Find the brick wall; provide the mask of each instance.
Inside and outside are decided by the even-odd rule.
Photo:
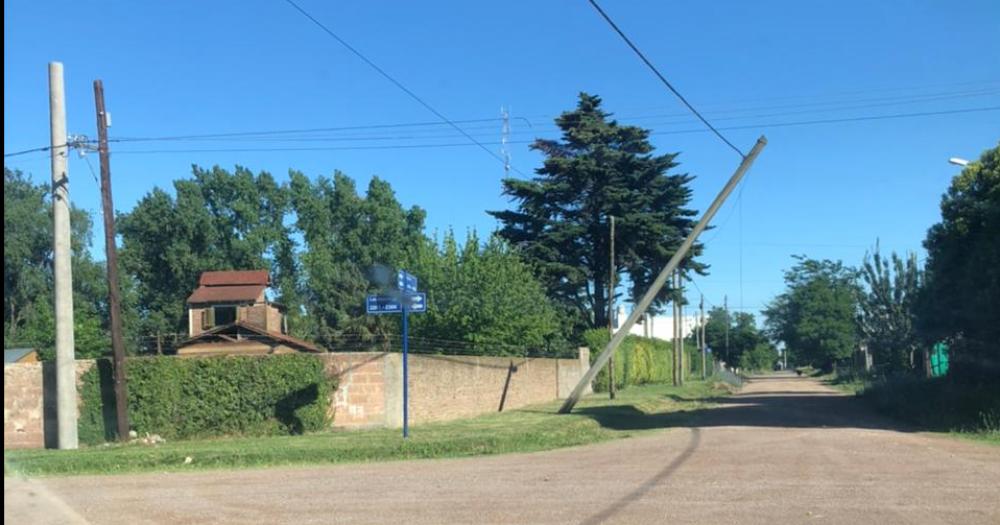
[[[325,361],[328,374],[337,378],[338,386],[331,400],[331,412],[335,427],[350,428],[359,428],[385,425],[387,414],[386,375],[387,361],[391,360],[393,355],[379,352],[363,352],[359,353],[334,353],[322,354],[318,356]]]
[[[55,447],[57,428],[55,405],[55,371],[53,363],[4,364],[4,448],[30,448]],[[94,360],[77,360],[76,378],[78,386],[84,373],[94,365]]]
[[[251,306],[242,306],[238,308],[240,320],[259,327],[266,329],[267,316],[266,307],[263,303]]]
[[[41,448],[45,444],[43,429],[44,420],[43,399],[42,363],[4,365],[4,448]]]
[[[513,358],[460,356],[411,355],[409,361],[409,382],[410,422],[414,424],[468,417],[498,411],[506,387],[505,410],[553,400],[566,396],[589,366],[588,350],[582,349],[578,359]],[[330,410],[335,428],[398,427],[402,425],[402,356],[396,352],[321,353],[315,357],[324,360],[327,373],[338,379],[338,389],[332,396]],[[55,409],[55,379],[53,365],[42,362],[4,365],[4,448],[30,448],[53,447],[56,434]],[[93,360],[79,360],[77,364],[77,380],[95,364]]]

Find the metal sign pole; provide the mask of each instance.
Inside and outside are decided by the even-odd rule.
[[[408,316],[409,308],[405,299],[402,306],[402,315],[403,337],[402,341],[403,381],[403,439],[408,438],[409,433],[408,430]]]

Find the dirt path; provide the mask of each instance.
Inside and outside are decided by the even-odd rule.
[[[813,380],[785,376],[754,379],[727,405],[700,412],[681,427],[644,437],[549,452],[464,459],[202,473],[56,478],[30,482],[5,479],[5,522],[34,523],[32,512],[78,514],[93,523],[427,523],[712,523],[839,523],[855,525],[905,523],[1000,524],[1000,447],[905,432],[866,410],[858,400],[834,392]]]

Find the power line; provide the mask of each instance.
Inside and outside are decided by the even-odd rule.
[[[626,43],[653,72],[670,91],[719,138],[742,157],[745,158],[745,154],[728,140],[691,105],[680,93],[658,70],[612,20],[597,3],[596,0],[589,0],[589,2]]]
[[[486,152],[492,157],[504,164],[504,159],[469,134],[454,122],[449,119],[384,70],[314,17],[292,0],[286,0],[286,2],[352,53],[430,112],[455,129],[476,145]],[[511,169],[523,176],[527,176],[515,167]]]
[[[278,129],[146,137],[114,137],[115,142],[148,142],[155,141],[226,140],[232,138],[242,138],[247,140],[302,141],[338,140],[385,140],[396,139],[403,140],[419,137],[375,135],[322,137],[310,136],[285,138],[281,135],[298,135],[383,129],[424,128],[408,130],[408,133],[438,132],[434,127],[448,124],[440,121],[413,122],[291,129]],[[713,120],[739,120],[810,113],[819,113],[851,109],[857,109],[907,104],[915,104],[945,99],[962,98],[973,96],[989,96],[1000,92],[995,90],[986,91],[938,93],[917,97],[867,99],[855,101],[827,102],[817,102],[802,104],[724,109],[706,114],[720,115]],[[477,124],[462,129],[494,129],[497,122],[502,122],[502,117],[456,120],[451,121],[457,123]],[[626,121],[657,119],[672,119],[691,116],[686,113],[677,113],[646,115],[642,114],[620,117]],[[749,111],[813,106],[838,106],[834,107],[765,113],[753,115],[737,115]],[[419,138],[454,138],[462,135],[449,134],[445,135],[425,135]],[[514,115],[511,119],[523,121],[531,128],[531,119]],[[868,102],[880,102],[844,106],[845,103]],[[553,115],[537,115],[530,118],[549,118]],[[546,130],[559,130],[555,125],[548,125]]]
[[[31,153],[48,151],[52,149],[52,146],[41,147],[28,149],[10,153],[5,153],[4,158],[14,157]],[[57,147],[63,147],[67,146],[67,144],[64,144]]]
[[[149,154],[194,153],[260,152],[307,151],[336,151],[439,148],[496,145],[501,145],[497,142],[479,142],[475,144],[464,142],[459,143],[393,144],[362,146],[311,147],[239,148],[171,149],[143,150],[116,150],[115,154]],[[1000,110],[1000,106],[982,107],[926,112],[890,114],[840,118],[753,124],[724,127],[719,129],[730,130],[819,125],[877,120],[884,120],[996,111]],[[700,133],[705,132],[704,128],[675,130],[655,131],[650,135],[666,135]],[[5,157],[50,149],[50,147],[42,147],[4,155]],[[151,137],[137,140],[150,141],[170,141],[177,139],[173,137]],[[510,140],[507,144],[531,144],[535,140]],[[108,141],[121,143],[130,141],[131,139],[114,138]],[[723,223],[728,222],[729,215]]]

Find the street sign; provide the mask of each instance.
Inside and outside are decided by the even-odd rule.
[[[403,300],[407,302],[407,311],[415,313],[422,312],[426,312],[426,294],[423,292],[418,292],[416,293],[410,293],[405,295]]]
[[[402,382],[403,390],[403,437],[407,438],[409,434],[408,419],[408,314],[426,312],[427,306],[426,294],[422,292],[417,292],[417,277],[403,270],[399,270],[397,276],[397,284],[400,294],[383,295],[377,294],[368,295],[366,301],[366,312],[373,315],[402,313],[402,328],[403,378]]]
[[[404,270],[399,270],[397,276],[397,286],[399,290],[405,293],[414,293],[417,291],[418,283],[417,278]]]
[[[373,315],[402,313],[402,303],[398,297],[393,296],[372,294],[367,296],[366,305],[366,312]]]

